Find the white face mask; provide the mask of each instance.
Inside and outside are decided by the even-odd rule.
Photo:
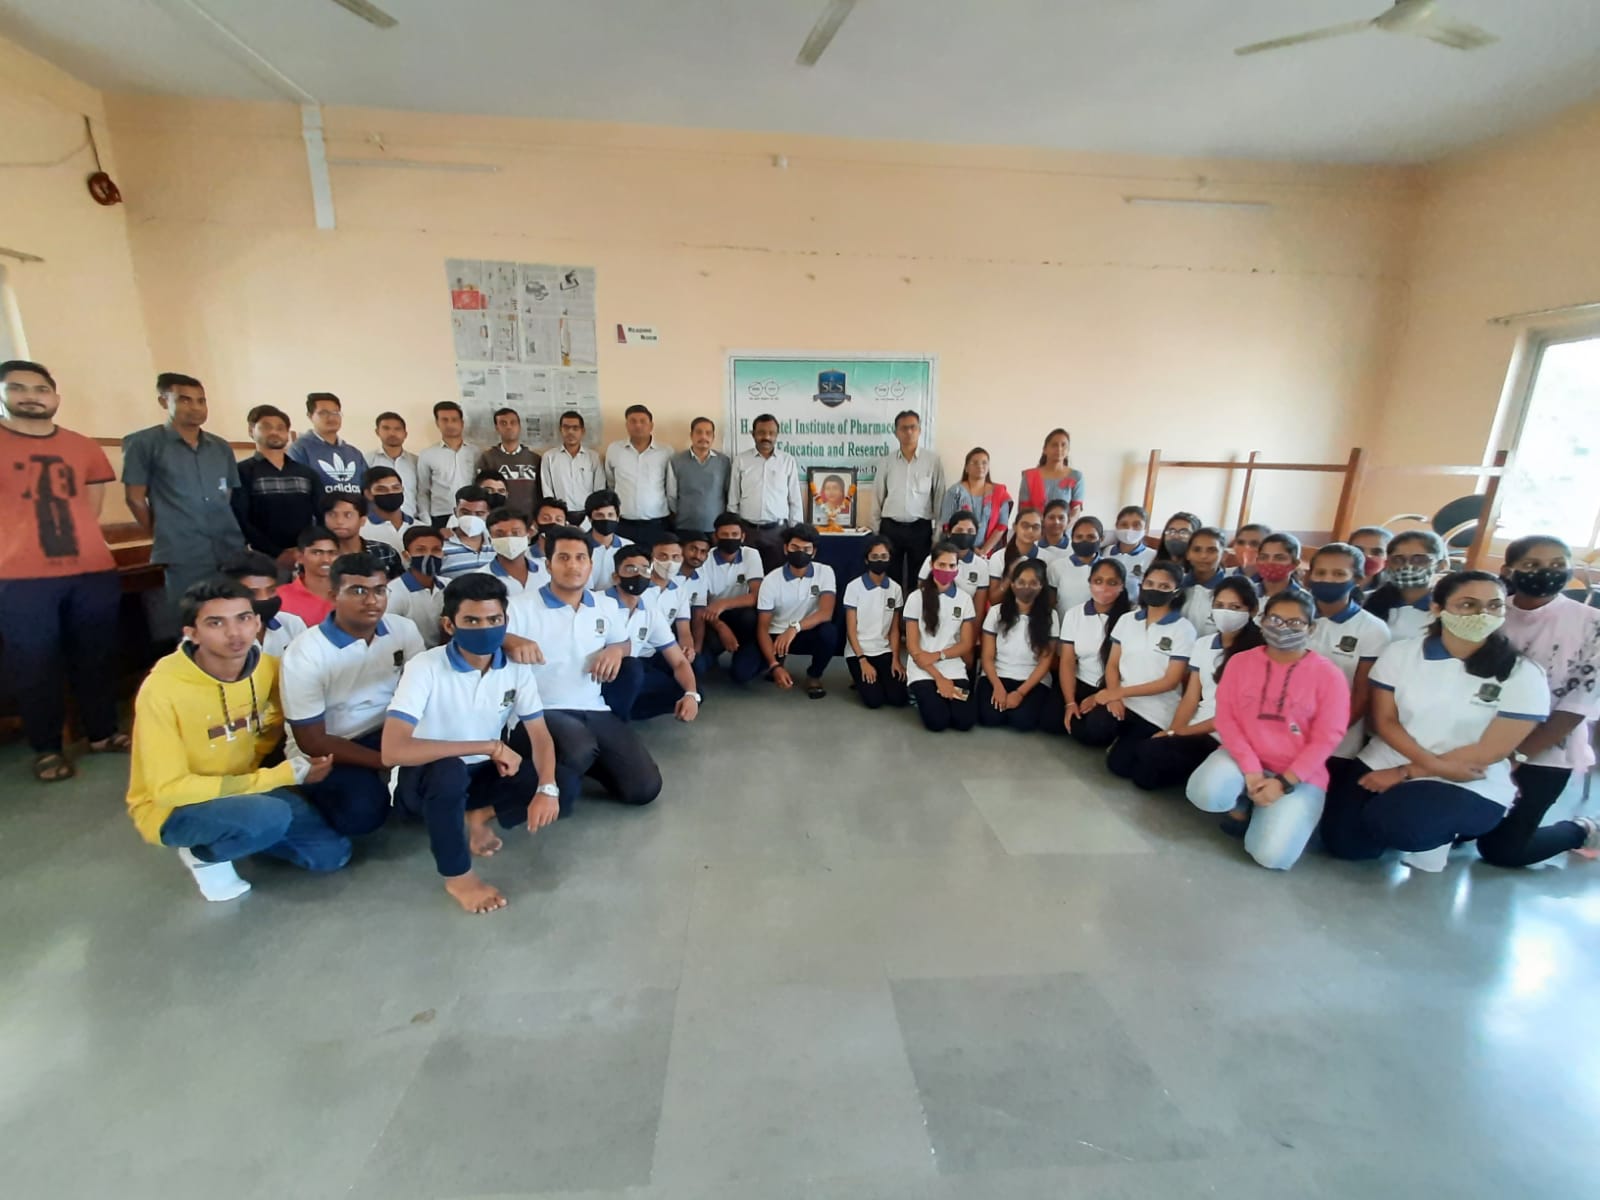
[[[1211,619],[1218,631],[1224,633],[1233,633],[1243,628],[1252,619],[1248,611],[1216,608],[1211,610]]]
[[[479,537],[486,531],[486,525],[484,519],[476,515],[467,514],[451,517],[450,526],[466,537]]]
[[[666,560],[653,560],[652,567],[653,573],[665,580],[672,580],[680,574],[683,565],[680,561]]]
[[[1137,545],[1144,540],[1145,532],[1143,528],[1119,528],[1115,531],[1118,542],[1125,546]]]
[[[491,543],[497,554],[508,559],[514,559],[525,556],[531,544],[529,537],[524,535],[491,538]]]

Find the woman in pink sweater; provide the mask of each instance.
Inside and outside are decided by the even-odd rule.
[[[1302,593],[1284,591],[1267,602],[1259,625],[1267,645],[1235,655],[1217,688],[1215,722],[1221,745],[1189,777],[1187,798],[1205,812],[1226,813],[1223,829],[1244,837],[1247,852],[1264,868],[1286,870],[1297,861],[1322,815],[1329,780],[1326,762],[1348,727],[1350,694],[1342,672],[1334,663],[1307,648],[1315,615],[1311,600]]]

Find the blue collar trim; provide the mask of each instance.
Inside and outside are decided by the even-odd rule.
[[[462,673],[477,671],[460,653],[453,641],[446,643],[446,660],[454,671]],[[490,669],[500,669],[506,666],[507,661],[503,649],[495,651],[491,659]]]
[[[337,649],[344,649],[358,640],[337,625],[334,614],[330,613],[318,626],[324,637]],[[380,618],[375,630],[375,636],[388,636],[389,629]]]
[[[1153,622],[1157,625],[1168,625],[1182,618],[1182,613],[1174,606],[1170,606],[1174,610],[1157,622]],[[1135,611],[1136,619],[1149,624],[1149,609],[1141,608]]]
[[[1416,602],[1406,606],[1414,609],[1418,611],[1427,612],[1431,610],[1432,596],[1431,590],[1426,593]]]
[[[570,606],[564,601],[554,596],[551,585],[547,584],[539,589],[538,593],[547,608],[556,609]],[[592,593],[586,590],[581,592],[581,605],[591,607],[595,604]]]
[[[783,570],[787,578],[797,580],[801,578],[811,578],[815,576],[816,571],[816,567],[814,562],[808,564],[806,571],[803,575],[798,575],[794,574],[792,568],[785,563]]]
[[[1083,567],[1084,566],[1091,566],[1100,559],[1098,557],[1087,559],[1081,559],[1074,553],[1069,555],[1069,560],[1072,565]]]
[[[874,590],[878,589],[887,590],[890,582],[888,572],[884,574],[882,583],[873,583],[871,572],[866,572],[861,576],[866,590]]]
[[[1439,661],[1448,660],[1453,657],[1443,643],[1441,637],[1429,636],[1423,639],[1423,656],[1426,661]]]
[[[1349,601],[1345,608],[1338,613],[1326,618],[1337,624],[1344,624],[1364,610],[1353,601]]]

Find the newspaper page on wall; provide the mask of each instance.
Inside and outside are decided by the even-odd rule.
[[[931,355],[862,354],[833,357],[802,353],[733,352],[728,359],[729,405],[724,448],[730,455],[751,447],[751,425],[756,417],[770,412],[779,422],[779,446],[797,458],[803,477],[809,468],[852,468],[851,482],[858,486],[863,503],[853,508],[853,519],[862,524],[873,515],[872,497],[879,460],[897,447],[893,426],[896,413],[907,410],[918,412],[922,428],[921,446],[935,449],[937,359]]]
[[[597,447],[601,441],[594,268],[576,266],[451,259],[446,262],[459,397],[463,408],[467,440],[483,447],[496,442],[493,411],[511,406],[521,414],[524,444],[542,450],[559,442],[558,419],[560,412],[573,408],[586,418],[586,444]]]

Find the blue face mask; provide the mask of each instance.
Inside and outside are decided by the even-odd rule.
[[[460,652],[480,656],[491,656],[501,649],[507,633],[507,626],[501,625],[466,629],[457,627],[452,634],[452,642]]]
[[[1313,581],[1306,586],[1316,601],[1329,604],[1346,599],[1355,585],[1354,581],[1347,582],[1325,581]]]

